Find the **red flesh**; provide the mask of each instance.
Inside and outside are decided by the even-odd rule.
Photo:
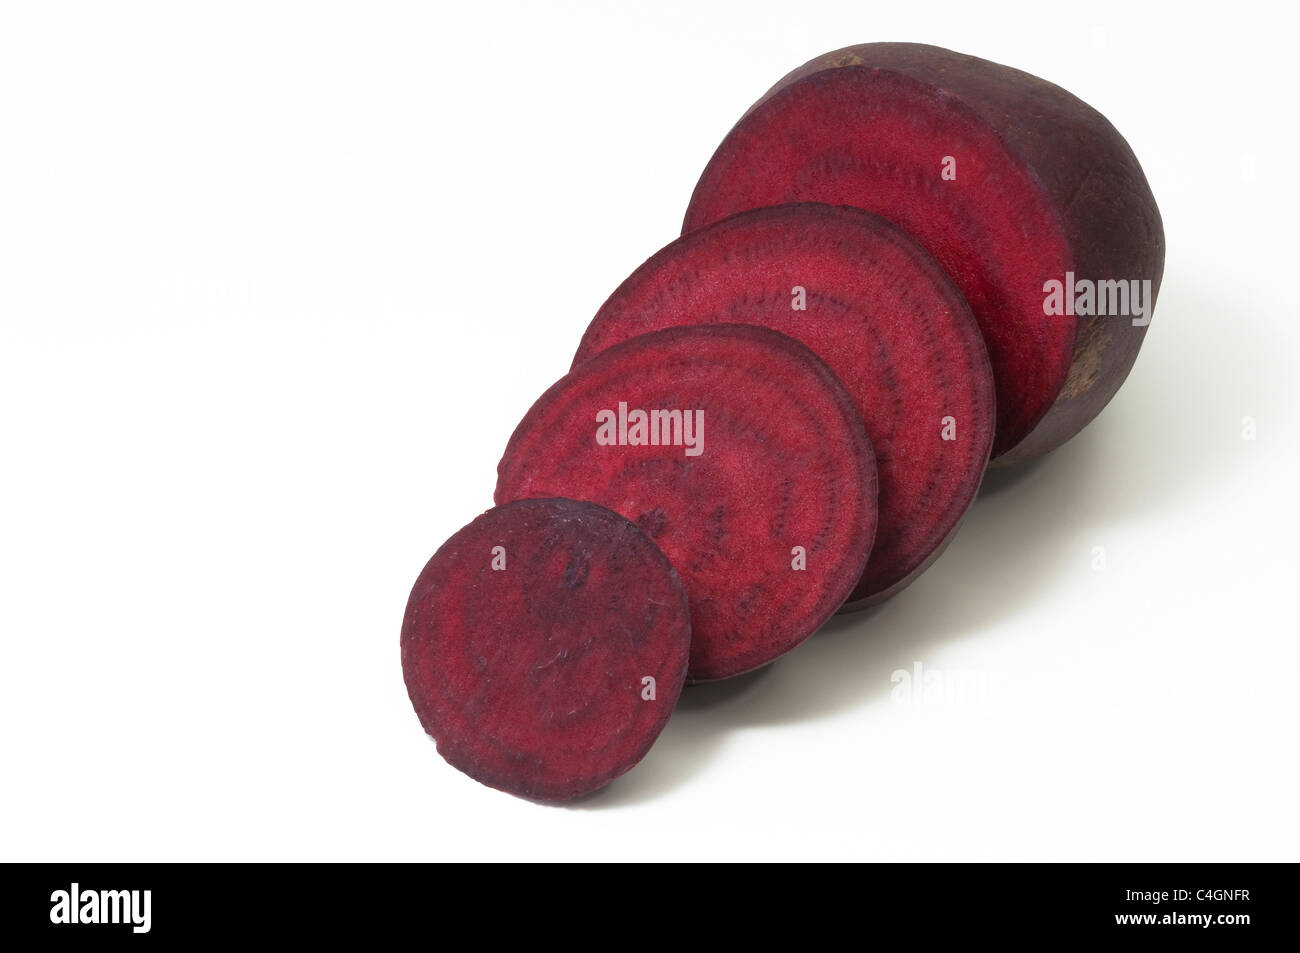
[[[647,332],[678,325],[740,322],[761,325],[796,337],[826,361],[852,394],[872,442],[879,475],[879,525],[868,565],[845,608],[862,608],[904,588],[937,556],[975,495],[990,452],[994,426],[993,383],[984,344],[966,302],[932,257],[887,221],[858,209],[804,203],[745,212],[684,236],[649,259],[616,290],[589,325],[573,363],[575,367],[614,344]],[[794,310],[792,288],[804,288],[806,310]],[[954,440],[943,440],[943,419],[952,416]]]
[[[447,762],[486,785],[536,800],[565,800],[591,792],[628,770],[643,757],[667,721],[685,680],[691,629],[684,589],[664,554],[629,521],[601,507],[571,500],[550,499],[516,502],[488,511],[450,538],[426,565],[410,595],[401,636],[402,668],[408,692],[419,719]],[[491,568],[496,546],[504,547],[504,570]],[[655,679],[655,699],[643,699],[646,676]]]
[[[846,389],[824,363],[798,341],[764,328],[728,324],[663,330],[628,340],[583,363],[545,393],[518,426],[498,467],[497,501],[561,495],[598,502],[635,521],[663,549],[683,579],[690,602],[693,634],[689,677],[696,681],[729,677],[769,663],[810,635],[843,603],[861,576],[876,528],[875,464],[863,424]],[[703,453],[689,457],[682,446],[599,446],[596,441],[597,414],[622,402],[631,410],[703,410],[705,423]],[[804,547],[806,569],[793,570],[795,546]]]

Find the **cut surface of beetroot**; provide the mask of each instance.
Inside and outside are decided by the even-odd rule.
[[[1069,280],[1151,282],[1148,304],[1153,304],[1163,268],[1164,244],[1160,215],[1139,164],[1123,138],[1100,114],[1067,92],[1039,78],[980,59],[920,44],[880,43],[848,48],[817,58],[784,78],[739,121],[719,147],[697,185],[685,218],[684,232],[756,207],[811,201],[863,207],[896,223],[932,253],[965,295],[983,331],[997,387],[997,433],[993,454],[1005,463],[1046,453],[1078,432],[1112,397],[1133,365],[1150,315],[1046,314],[1047,282]]]
[[[740,674],[768,663],[803,641],[840,607],[861,577],[876,528],[876,478],[871,445],[850,394],[826,364],[797,340],[764,328],[734,323],[660,330],[615,345],[570,371],[535,403],[513,434],[498,468],[497,503],[532,497],[565,496],[601,503],[632,520],[661,547],[681,576],[690,602],[692,638],[689,679],[700,682]],[[641,426],[640,412],[657,421],[652,435]]]
[[[994,433],[994,386],[981,334],[963,297],[929,254],[889,222],[859,209],[804,203],[745,212],[683,236],[650,258],[613,293],[589,325],[574,360],[575,367],[616,343],[647,332],[678,325],[748,322],[794,336],[827,362],[852,395],[865,424],[875,454],[879,480],[878,529],[867,567],[844,609],[863,608],[899,591],[917,576],[942,549],[974,497],[987,464]]]
[[[451,537],[427,563],[410,594],[401,635],[402,670],[410,698],[421,723],[446,761],[483,784],[538,801],[566,800],[594,791],[631,768],[644,756],[668,720],[684,682],[689,657],[690,623],[684,588],[664,554],[634,524],[601,506],[565,499],[537,499],[507,504],[488,511]]]

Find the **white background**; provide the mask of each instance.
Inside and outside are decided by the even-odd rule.
[[[1297,381],[1294,21],[1291,8],[1235,3],[1208,18],[1175,4],[659,3],[639,4],[5,4],[0,33],[0,858],[57,860],[510,858],[1299,859],[1296,691]],[[757,676],[692,690],[644,763],[600,795],[571,808],[537,806],[482,787],[443,764],[412,713],[401,679],[397,633],[410,583],[437,545],[490,504],[500,450],[531,401],[565,371],[588,318],[626,274],[676,233],[695,178],[728,128],[774,80],[818,53],[874,39],[932,42],[1019,67],[1063,85],[1108,115],[1140,156],[1163,213],[1169,248],[1162,296],[1133,377],[1097,423],[1051,457],[988,484],[950,550],[919,583],[874,613],[838,622]],[[964,690],[910,706],[894,697],[891,674],[916,664]]]

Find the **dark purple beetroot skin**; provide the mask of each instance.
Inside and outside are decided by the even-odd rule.
[[[861,577],[876,529],[876,477],[871,446],[851,395],[824,362],[797,340],[764,328],[736,323],[663,329],[618,343],[573,369],[535,403],[513,434],[498,468],[497,503],[533,497],[564,496],[596,502],[630,518],[661,547],[682,578],[690,602],[692,637],[689,677],[695,681],[725,678],[762,666],[804,641],[841,606]],[[681,425],[654,428],[656,443],[639,442],[650,434],[634,421],[634,411],[680,412]],[[703,441],[687,439],[687,420]]]
[[[683,225],[686,233],[750,208],[809,201],[862,207],[895,222],[930,251],[963,292],[985,336],[997,389],[998,430],[993,453],[999,464],[1040,456],[1065,442],[1096,416],[1120,387],[1136,359],[1163,272],[1164,242],[1161,217],[1142,170],[1127,143],[1103,116],[1065,90],[1029,74],[934,46],[876,42],[821,56],[788,75],[752,107],[722,142],[697,185]],[[1086,281],[1151,282],[1146,314],[1093,315],[1045,314],[1048,281],[1067,282],[1067,272]]]
[[[594,791],[630,769],[644,756],[669,718],[684,683],[689,654],[690,622],[684,587],[663,553],[629,521],[597,505],[562,498],[509,503],[483,514],[448,540],[427,564],[411,591],[401,635],[402,669],[410,698],[421,723],[450,764],[486,785],[540,801],[563,801]]]
[[[879,479],[879,524],[867,569],[844,608],[864,608],[902,589],[922,572],[942,549],[974,497],[987,464],[994,433],[994,388],[983,339],[964,298],[929,254],[886,220],[856,208],[801,204],[748,211],[683,236],[644,262],[610,297],[587,328],[573,366],[626,339],[669,326],[739,322],[757,324],[794,336],[826,361],[853,396],[874,448]]]

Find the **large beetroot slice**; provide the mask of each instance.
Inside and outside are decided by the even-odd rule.
[[[684,587],[663,553],[629,521],[602,507],[570,499],[525,500],[492,509],[452,536],[425,566],[410,595],[401,636],[402,668],[409,695],[421,723],[450,764],[486,785],[537,800],[566,800],[594,791],[631,768],[643,757],[667,721],[684,683],[691,636]]]
[[[765,665],[807,638],[844,602],[862,574],[876,527],[876,478],[871,446],[851,396],[827,365],[797,340],[761,327],[732,324],[659,330],[618,344],[572,370],[537,401],[515,431],[498,467],[497,503],[529,497],[566,496],[600,503],[631,519],[662,548],[683,579],[691,606],[692,638],[689,679],[699,681],[729,677]]]
[[[997,435],[993,453],[1004,464],[1043,454],[1069,439],[1098,414],[1118,389],[1136,359],[1163,271],[1164,241],[1160,215],[1142,170],[1127,143],[1104,117],[1068,92],[1029,74],[936,47],[898,42],[850,47],[815,59],[782,79],[732,128],[701,176],[685,218],[685,232],[745,210],[793,202],[813,201],[862,207],[897,223],[931,252],[964,293],[985,335],[997,388]]]
[[[746,212],[685,235],[650,258],[615,291],[590,323],[575,357],[574,366],[626,338],[670,326],[735,322],[758,324],[794,336],[823,358],[852,394],[871,439],[879,475],[879,527],[866,569],[844,609],[864,608],[906,587],[937,557],[975,495],[988,460],[994,432],[994,385],[982,337],[966,302],[932,256],[887,221],[860,209],[801,203]]]

